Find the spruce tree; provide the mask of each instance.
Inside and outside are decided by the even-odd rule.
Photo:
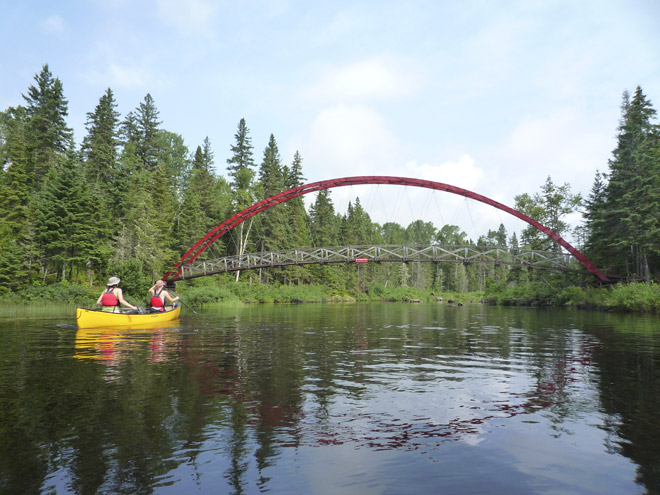
[[[160,126],[159,113],[152,97],[149,93],[144,97],[144,101],[140,103],[136,111],[134,125],[137,133],[136,148],[136,154],[141,160],[146,170],[154,172],[158,166],[159,150],[160,152],[159,139]]]
[[[35,224],[40,226],[35,235],[42,252],[42,270],[44,277],[54,271],[59,279],[72,280],[73,274],[77,275],[98,252],[99,236],[98,224],[94,221],[96,216],[96,206],[88,189],[82,171],[82,166],[73,153],[69,151],[48,173],[44,180],[44,184],[34,203]]]
[[[299,196],[286,202],[286,216],[288,220],[290,228],[290,232],[286,244],[287,248],[308,247],[311,245],[311,236],[309,228],[309,216],[306,210],[303,197]],[[290,168],[285,168],[285,188],[289,189],[300,186],[304,184],[304,178],[302,170],[302,158],[299,152],[296,151]],[[294,266],[287,270],[289,279],[298,281],[298,283],[309,280],[308,272],[302,267],[298,266]]]
[[[232,155],[227,161],[232,193],[232,203],[231,214],[239,212],[256,202],[256,194],[254,181],[256,173],[254,169],[253,148],[248,128],[243,117],[239,122],[237,131],[235,135],[235,144],[230,147]],[[232,231],[231,235],[234,240],[233,245],[235,254],[241,255],[248,249],[254,218],[250,218],[247,223],[241,223],[236,231]],[[236,272],[236,281],[240,280],[240,272]]]
[[[328,189],[323,189],[318,192],[315,200],[310,209],[310,226],[312,242],[312,247],[330,247],[338,245],[339,241],[340,221],[337,215]],[[342,272],[337,266],[321,265],[313,265],[309,268],[316,282],[337,288],[343,288],[343,279]]]
[[[658,127],[655,122],[656,111],[638,86],[632,99],[627,91],[623,94],[617,144],[609,161],[608,183],[603,190],[593,191],[592,203],[588,205],[587,218],[589,229],[587,243],[591,256],[608,264],[603,269],[621,277],[643,277],[649,280],[653,267],[649,266],[657,257],[660,234],[660,221],[657,217],[660,188],[659,183],[660,165],[655,154],[658,146]]]
[[[283,249],[291,232],[287,217],[286,205],[280,204],[265,211],[259,215],[260,227],[258,246],[261,250],[268,251]],[[259,169],[259,182],[263,195],[261,199],[265,199],[285,190],[285,178],[280,156],[276,141],[272,133],[268,144],[264,151],[263,159]]]
[[[3,179],[0,185],[0,219],[3,219],[13,235],[20,239],[27,229],[29,219],[28,210],[31,194],[32,177],[29,172],[27,155],[22,127],[13,133],[10,143],[5,143],[8,150],[6,168],[3,174]]]
[[[87,178],[105,195],[109,195],[114,188],[116,179],[119,141],[119,114],[116,110],[116,104],[112,91],[109,87],[99,101],[94,111],[87,114],[86,126],[88,134],[84,138],[81,150],[85,165]]]
[[[34,175],[35,184],[38,188],[50,167],[54,165],[56,158],[73,146],[73,133],[66,123],[66,118],[68,114],[68,101],[64,98],[62,84],[59,78],[54,78],[47,64],[42,67],[41,72],[35,76],[36,85],[30,85],[27,92],[23,97],[26,102],[28,125],[26,137],[26,146],[28,153],[28,161],[31,171]]]
[[[232,156],[227,160],[229,175],[231,179],[232,188],[236,191],[247,191],[251,189],[255,174],[255,164],[253,156],[253,147],[251,143],[251,138],[249,134],[249,130],[243,117],[239,122],[237,131],[235,135],[235,144],[231,146]],[[244,206],[250,206],[251,202]]]

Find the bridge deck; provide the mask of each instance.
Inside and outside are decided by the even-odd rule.
[[[230,272],[295,265],[339,263],[374,262],[434,262],[498,264],[572,272],[586,273],[570,254],[562,252],[506,248],[508,247],[465,245],[458,246],[440,245],[381,245],[377,246],[346,246],[311,248],[304,248],[230,256],[209,260],[197,260],[182,268],[179,280]]]

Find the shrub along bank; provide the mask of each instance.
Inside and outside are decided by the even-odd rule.
[[[227,279],[209,279],[177,283],[176,292],[188,305],[198,308],[219,303],[294,303],[317,302],[371,302],[381,301],[404,302],[451,302],[466,304],[481,302],[495,305],[572,307],[605,310],[656,313],[660,312],[660,285],[640,283],[620,284],[601,288],[570,286],[558,288],[543,282],[532,282],[509,289],[501,284],[489,283],[484,293],[448,293],[410,287],[385,287],[381,285],[368,286],[359,292],[340,292],[330,287],[318,285],[286,285],[237,282]],[[0,302],[4,305],[42,303],[54,303],[93,307],[104,287],[91,287],[84,285],[62,282],[48,285],[34,285],[16,292],[6,291],[0,294]],[[132,291],[124,287],[125,298],[136,305],[147,306],[147,293],[138,288]]]
[[[648,312],[655,313],[660,312],[660,285],[653,283],[638,283],[618,284],[607,287],[582,287],[572,286],[557,288],[543,282],[534,282],[512,288],[506,288],[500,285],[492,284],[487,287],[484,296],[484,301],[492,304],[503,305],[534,306],[568,306],[582,308],[635,312]]]

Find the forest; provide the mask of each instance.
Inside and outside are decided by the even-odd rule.
[[[306,182],[300,152],[283,160],[273,134],[260,155],[255,151],[246,121],[240,118],[230,150],[214,150],[208,138],[190,149],[178,133],[163,128],[155,100],[148,93],[133,111],[120,116],[112,89],[108,88],[87,116],[85,135],[78,146],[67,122],[68,104],[62,83],[45,64],[22,96],[25,104],[0,111],[0,296],[60,284],[103,286],[108,276],[119,276],[134,291],[142,291],[169,270],[187,249],[223,220],[260,200]],[[569,184],[556,184],[549,175],[538,191],[517,196],[513,207],[562,235],[570,234],[579,240],[577,247],[603,272],[617,280],[654,282],[660,275],[660,135],[654,107],[638,86],[632,95],[624,90],[616,146],[602,172],[597,172],[588,198],[572,192]],[[559,251],[560,246],[531,226],[517,234],[507,232],[503,225],[478,239],[471,239],[456,225],[436,225],[418,219],[405,227],[393,222],[380,225],[372,221],[357,198],[343,213],[335,210],[330,190],[320,191],[308,210],[300,196],[270,209],[235,228],[202,254],[208,258],[252,252],[304,247],[371,244],[477,244]],[[387,263],[366,265],[359,272],[354,265],[322,265],[296,266],[216,277],[198,284],[222,286],[240,280],[272,286],[326,286],[337,294],[367,292],[377,287],[414,287],[436,291],[472,292],[495,287],[510,289],[539,280],[566,285],[582,283],[573,276],[554,275],[505,266],[417,263]],[[565,219],[572,212],[581,212],[585,222],[572,232]],[[225,167],[226,177],[217,173]]]

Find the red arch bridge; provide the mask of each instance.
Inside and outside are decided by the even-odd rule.
[[[194,244],[162,279],[167,282],[231,271],[298,264],[373,261],[439,261],[498,263],[567,271],[575,271],[570,262],[572,257],[582,266],[582,270],[605,282],[610,281],[599,269],[579,251],[552,230],[520,212],[501,203],[474,192],[444,183],[411,178],[386,176],[355,176],[319,181],[292,188],[265,199],[237,213],[217,226]],[[336,248],[300,249],[226,257],[216,260],[196,261],[199,255],[218,239],[243,222],[257,214],[293,198],[326,189],[363,184],[378,184],[412,186],[448,192],[479,201],[499,209],[524,221],[541,231],[566,250],[568,254],[557,252],[547,252],[479,246],[347,246]]]

